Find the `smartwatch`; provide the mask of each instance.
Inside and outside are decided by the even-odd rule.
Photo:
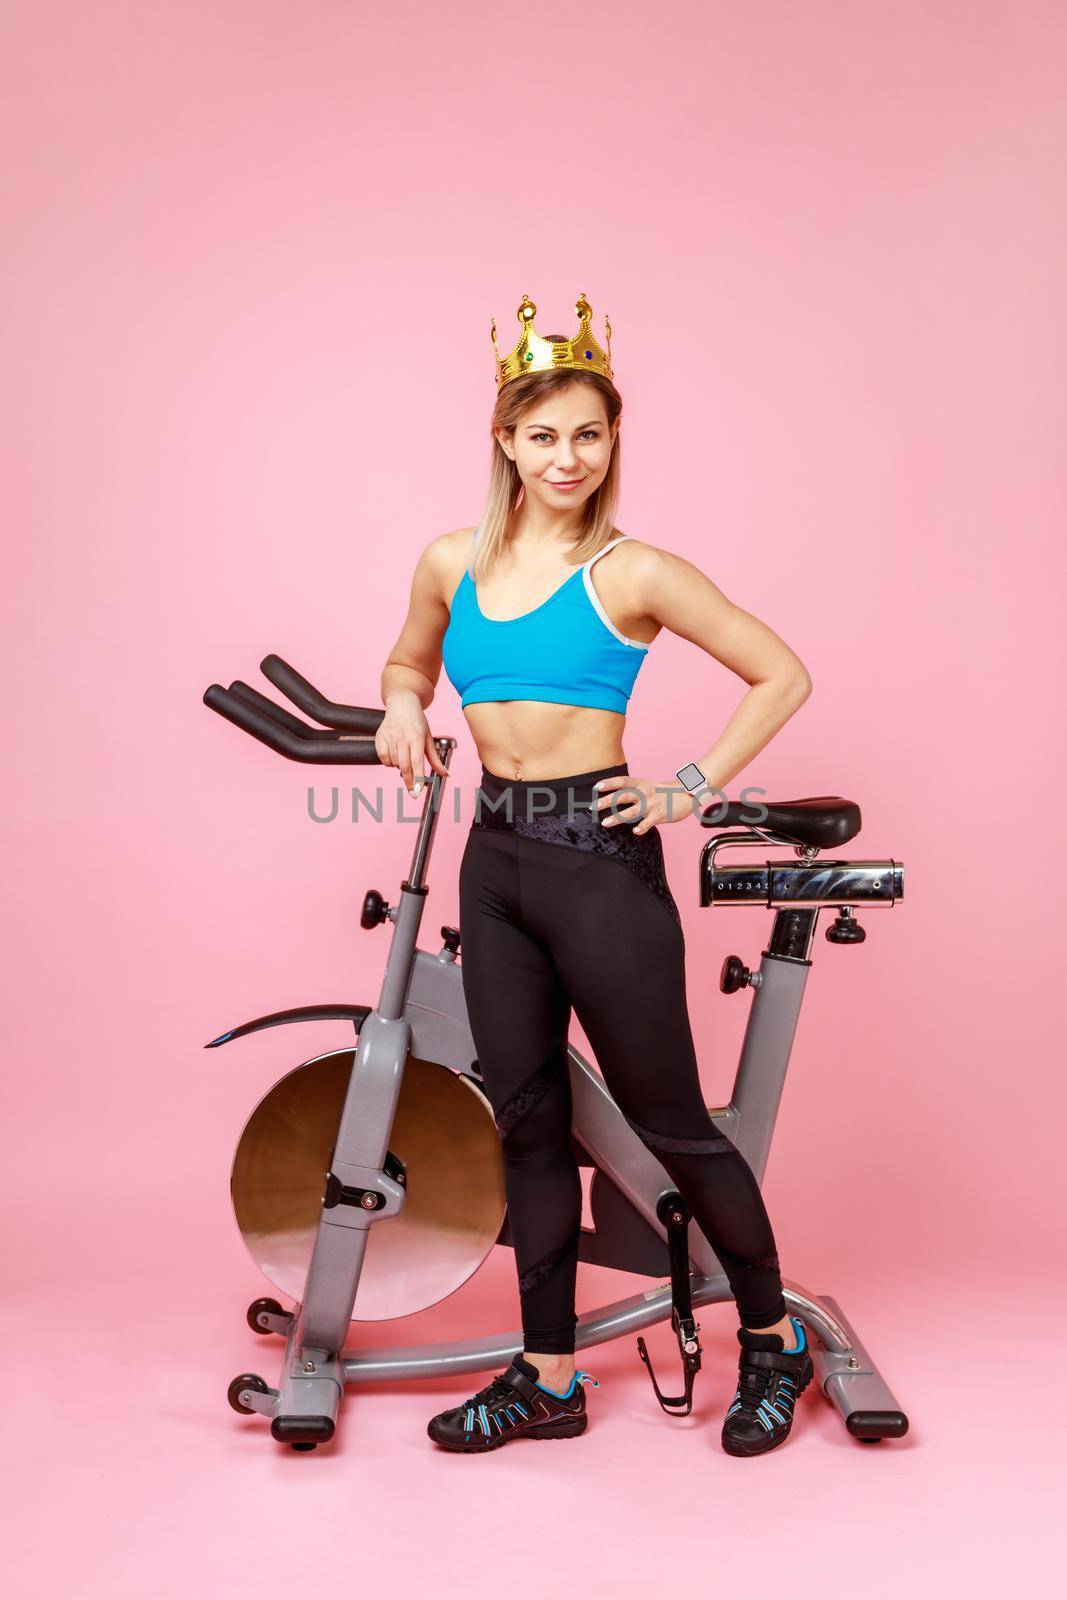
[[[686,789],[692,794],[708,787],[708,781],[701,769],[691,761],[676,772],[676,776]]]

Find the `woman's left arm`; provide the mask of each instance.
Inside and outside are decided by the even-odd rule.
[[[721,790],[754,759],[811,694],[813,681],[799,658],[769,626],[730,601],[708,577],[684,557],[644,544],[634,565],[633,582],[644,615],[698,646],[751,685],[719,736],[702,756],[679,752],[678,768],[694,759],[712,790]],[[643,812],[638,802],[617,807],[615,820],[640,819],[632,831],[639,834],[661,821],[674,821],[719,803],[718,795],[694,797],[673,777],[661,783],[622,777],[604,780],[602,788],[639,789],[646,798]],[[611,799],[598,803],[602,811]]]

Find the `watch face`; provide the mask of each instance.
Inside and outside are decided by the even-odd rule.
[[[694,763],[690,763],[678,771],[676,775],[689,791],[693,792],[707,786],[707,780],[701,769]]]

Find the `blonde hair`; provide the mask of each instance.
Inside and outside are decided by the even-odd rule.
[[[594,389],[602,398],[610,429],[621,414],[622,398],[612,382],[602,374],[562,370],[532,374],[511,380],[498,394],[491,420],[491,453],[490,478],[485,510],[479,526],[474,558],[468,569],[476,582],[488,576],[510,542],[518,503],[523,486],[516,465],[502,448],[494,432],[499,428],[512,435],[524,415],[542,399],[559,394],[574,383]],[[615,535],[614,521],[620,486],[620,439],[616,435],[605,479],[584,505],[579,535],[572,546],[576,566],[584,562]]]

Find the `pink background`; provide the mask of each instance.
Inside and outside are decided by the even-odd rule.
[[[6,606],[9,1040],[4,1090],[9,1315],[6,1488],[19,1596],[255,1596],[276,1588],[429,1582],[440,1593],[543,1595],[546,1579],[613,1592],[763,1581],[805,1595],[994,1592],[1051,1570],[1064,1389],[1037,1355],[1062,1340],[1062,926],[1057,875],[1063,775],[1064,10],[1053,3],[566,5],[37,2],[4,11]],[[478,519],[486,484],[493,314],[506,337],[523,290],[565,331],[580,290],[611,320],[624,415],[623,531],[681,553],[789,641],[813,674],[814,696],[741,778],[778,798],[837,792],[860,801],[865,825],[852,853],[906,862],[906,899],[852,951],[819,941],[765,1188],[788,1277],[841,1299],[913,1420],[906,1441],[861,1448],[813,1388],[787,1445],[756,1467],[724,1456],[717,1434],[737,1370],[731,1308],[708,1310],[698,1413],[684,1425],[659,1414],[629,1339],[591,1352],[593,1429],[580,1447],[506,1451],[478,1464],[432,1450],[425,1418],[462,1395],[446,1382],[349,1394],[336,1447],[298,1458],[225,1406],[226,1382],[243,1369],[275,1379],[279,1351],[245,1329],[244,1306],[269,1288],[248,1260],[228,1209],[229,1156],[254,1101],[295,1062],[348,1041],[339,1024],[276,1031],[206,1054],[203,1041],[253,1014],[306,1001],[375,1001],[387,936],[357,929],[364,889],[396,895],[415,830],[311,826],[304,791],[337,776],[287,764],[208,713],[199,697],[278,651],[335,698],[375,705],[418,553],[434,534]],[[699,831],[686,822],[663,832],[689,949],[690,1005],[710,1103],[727,1098],[747,1005],[716,987],[727,951],[756,963],[770,919],[698,909]],[[625,743],[631,772],[659,780],[715,738],[744,686],[677,636],[661,635],[642,674]],[[516,1326],[512,1256],[501,1250],[472,1286],[422,1318],[369,1330],[374,1344]],[[461,825],[441,826],[421,944],[456,917]],[[453,771],[466,790],[478,766],[453,690],[442,678],[430,725],[459,739]],[[583,1305],[631,1292],[641,1281],[583,1268]],[[530,1538],[539,1524],[559,1535],[546,1571]],[[673,1365],[669,1330],[651,1348]]]

